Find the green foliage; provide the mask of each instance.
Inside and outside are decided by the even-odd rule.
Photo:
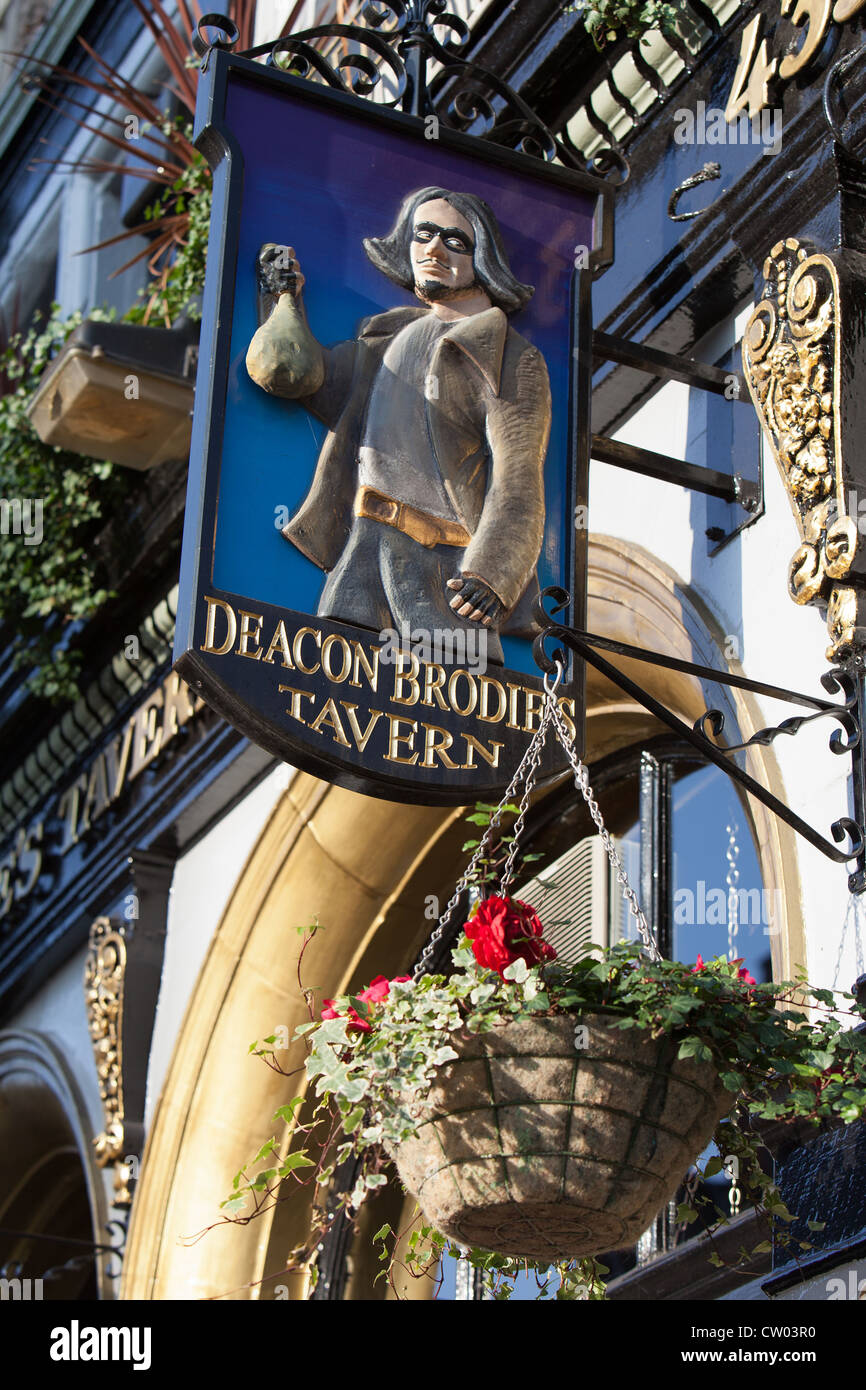
[[[0,538],[0,620],[15,631],[15,665],[34,667],[27,686],[36,693],[53,700],[75,699],[80,658],[76,651],[57,648],[69,623],[91,617],[108,598],[93,541],[101,521],[124,490],[111,465],[41,443],[27,417],[26,408],[48,362],[82,320],[80,312],[62,320],[56,304],[46,320],[12,336],[0,359],[0,372],[6,390],[0,395],[0,493],[6,501],[28,499],[32,508],[41,507],[42,541],[29,543],[8,524]],[[111,317],[96,311],[91,318]]]
[[[644,1029],[654,1039],[666,1034],[678,1044],[678,1055],[713,1063],[732,1093],[732,1114],[717,1131],[718,1150],[737,1162],[737,1182],[743,1194],[772,1225],[773,1239],[780,1247],[811,1248],[785,1231],[794,1220],[764,1168],[761,1146],[750,1124],[756,1118],[852,1121],[866,1113],[866,1035],[844,1027],[832,1013],[840,1008],[833,992],[811,988],[805,981],[750,985],[739,978],[736,965],[722,957],[699,968],[665,960],[649,962],[635,943],[625,942],[566,966],[557,962],[529,967],[521,958],[504,971],[504,979],[478,965],[465,935],[452,952],[453,974],[390,982],[389,993],[373,1005],[349,994],[333,1001],[339,1016],[299,1027],[295,1039],[305,1038],[309,1049],[305,1068],[313,1093],[306,1102],[307,1121],[300,1123],[301,1096],[277,1113],[291,1125],[296,1148],[287,1163],[248,1177],[240,1195],[276,1197],[282,1176],[315,1183],[314,1210],[337,1165],[352,1156],[361,1161],[353,1191],[342,1194],[338,1205],[352,1216],[376,1189],[386,1185],[388,1152],[415,1132],[419,1108],[438,1069],[457,1056],[450,1039],[534,1015],[605,1016],[615,1027]],[[549,1267],[478,1249],[467,1256],[496,1300],[508,1298],[521,1270],[535,1273],[540,1299],[603,1299],[603,1268],[592,1258]],[[383,1225],[374,1238],[384,1277],[393,1284],[397,1267],[415,1278],[437,1278],[443,1256],[466,1254],[423,1222],[406,1235]],[[705,1207],[712,1231],[727,1220],[706,1196],[681,1202],[676,1219],[692,1225]],[[315,1228],[303,1258],[311,1264],[325,1224]],[[722,1171],[722,1160],[715,1156],[705,1165],[704,1179]],[[741,1250],[738,1263],[772,1247],[763,1240],[750,1252]],[[817,1022],[805,1012],[803,1002],[828,1010]],[[229,1213],[237,1210],[237,1190],[224,1206]],[[295,1172],[303,1160],[312,1171],[302,1179]],[[253,1162],[265,1160],[273,1149],[269,1142]],[[859,1017],[849,1008],[849,1025]],[[725,1264],[713,1250],[713,1263]]]
[[[92,618],[110,596],[94,541],[101,527],[137,484],[126,470],[41,443],[25,412],[45,368],[84,318],[77,312],[63,319],[56,304],[45,322],[36,320],[26,331],[14,335],[0,358],[0,380],[6,389],[0,396],[0,497],[40,502],[44,536],[40,544],[26,544],[22,534],[0,534],[0,620],[14,632],[14,664],[32,668],[27,684],[33,693],[59,703],[77,698],[81,654],[60,644],[71,622]],[[198,154],[177,179],[145,213],[146,222],[174,224],[177,248],[171,261],[152,269],[152,280],[123,319],[135,323],[162,322],[169,325],[182,315],[200,318],[198,299],[203,288],[211,203],[211,174],[203,158]],[[92,309],[89,319],[112,319],[113,313]]]
[[[182,316],[197,320],[202,315],[199,302],[204,282],[212,197],[211,172],[203,157],[197,154],[193,162],[186,166],[179,177],[144,213],[146,223],[154,224],[170,218],[179,219],[179,244],[171,261],[165,261],[151,283],[139,292],[139,301],[125,315],[126,321],[147,324],[154,320],[169,326]]]
[[[566,13],[582,13],[586,30],[599,50],[608,43],[624,38],[643,38],[650,30],[658,30],[665,36],[676,34],[682,35],[686,15],[682,0],[584,0],[584,3],[566,6]]]

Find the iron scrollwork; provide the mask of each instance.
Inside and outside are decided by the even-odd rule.
[[[628,162],[614,150],[598,151],[588,165],[575,148],[555,134],[504,79],[464,55],[471,33],[465,21],[447,10],[447,0],[369,0],[359,11],[363,24],[326,23],[286,35],[243,52],[240,56],[263,61],[291,74],[424,117],[434,117],[449,129],[470,134],[546,161],[558,160],[565,166],[589,171],[620,185],[628,176]],[[199,21],[193,45],[204,67],[213,48],[232,48],[238,38],[236,25],[225,16],[209,13]]]
[[[856,657],[822,675],[821,682],[828,694],[841,693],[842,701],[827,701],[745,677],[621,643],[557,623],[554,616],[568,607],[570,600],[565,590],[555,587],[544,590],[534,612],[540,631],[534,642],[535,660],[544,672],[553,672],[561,652],[549,655],[544,644],[549,640],[560,642],[597,670],[753,796],[824,855],[839,864],[856,863],[847,880],[851,892],[866,891],[866,762],[862,732],[866,718],[866,687],[863,661]],[[780,733],[794,734],[813,718],[834,717],[842,727],[831,732],[829,747],[835,755],[849,754],[852,761],[854,817],[842,816],[831,825],[832,843],[748,773],[730,756],[752,744],[769,743]],[[772,729],[764,729],[743,744],[724,746],[713,741],[724,732],[724,717],[718,709],[709,709],[690,727],[599,652],[603,650],[768,697],[811,708],[814,714],[795,717]],[[544,607],[545,600],[552,601],[551,612]]]

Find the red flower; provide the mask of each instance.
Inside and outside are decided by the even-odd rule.
[[[738,958],[731,963],[739,967],[737,974],[738,980],[750,987],[755,986],[757,982],[751,975],[743,963],[743,958]]]
[[[355,997],[367,1004],[369,1013],[374,1014],[376,1005],[381,1003],[388,996],[391,983],[408,981],[410,976],[400,976],[389,982],[384,976],[377,976],[367,987]],[[354,1006],[348,1005],[342,1010],[336,1009],[334,999],[324,999],[321,1016],[323,1020],[333,1018],[348,1018],[351,1027],[358,1031],[368,1033],[372,1031],[372,1025],[368,1020],[361,1018]]]
[[[498,973],[502,978],[505,968],[520,958],[530,966],[557,958],[553,947],[542,939],[543,927],[532,907],[518,900],[494,895],[481,902],[472,916],[465,925],[465,931],[471,943],[473,953],[479,964]]]
[[[369,1004],[379,1004],[388,996],[391,983],[408,981],[411,977],[405,976],[397,977],[389,982],[385,976],[377,976],[364,991],[360,993],[358,997]]]
[[[353,1006],[348,1006],[344,1012],[334,1008],[335,1001],[331,999],[324,999],[321,1017],[323,1021],[332,1018],[346,1018],[349,1022],[349,1026],[357,1031],[366,1032],[371,1032],[372,1028],[369,1022],[361,1018]]]
[[[756,981],[751,975],[743,963],[743,958],[738,958],[730,962],[734,965],[739,967],[737,974],[738,980],[748,987],[756,986]],[[706,968],[705,964],[699,952],[696,963],[692,968],[690,973],[698,973],[702,971]]]

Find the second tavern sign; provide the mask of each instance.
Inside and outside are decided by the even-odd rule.
[[[574,537],[576,416],[573,355],[576,275],[593,254],[605,191],[599,180],[482,142],[217,50],[210,55],[199,113],[199,143],[214,168],[214,202],[200,362],[195,413],[175,664],[185,680],[250,738],[296,765],[367,794],[437,803],[495,796],[507,787],[541,716],[542,687],[532,655],[535,603],[547,584],[584,592]],[[583,720],[581,684],[565,680],[559,704],[580,743]],[[542,776],[559,767],[552,750]]]

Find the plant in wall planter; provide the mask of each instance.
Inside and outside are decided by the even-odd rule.
[[[599,51],[608,44],[626,38],[646,41],[655,30],[666,38],[676,37],[682,40],[695,30],[695,19],[681,0],[579,0],[579,3],[567,5],[564,12],[577,14],[582,17],[585,28]]]
[[[387,1275],[392,1278],[395,1255],[416,1275],[432,1269],[446,1250],[463,1255],[495,1279],[503,1296],[519,1268],[558,1269],[557,1297],[601,1297],[599,1254],[635,1243],[677,1189],[714,1134],[720,1155],[736,1155],[742,1196],[773,1220],[777,1243],[791,1217],[761,1162],[753,1124],[761,1119],[855,1122],[866,1113],[866,1033],[852,1030],[860,1012],[803,980],[757,985],[739,961],[680,963],[659,957],[549,690],[542,723],[516,781],[528,773],[499,890],[478,902],[463,920],[447,972],[428,973],[427,964],[470,883],[478,882],[503,807],[493,812],[473,859],[412,977],[378,978],[357,993],[328,1000],[297,1033],[306,1039],[308,1091],[277,1113],[292,1126],[291,1150],[277,1166],[238,1174],[226,1207],[234,1220],[252,1195],[255,1214],[288,1183],[314,1184],[314,1221],[310,1246],[295,1253],[296,1268],[311,1260],[329,1222],[327,1191],[338,1166],[355,1161],[354,1183],[335,1204],[352,1214],[386,1181],[390,1161],[420,1207],[422,1224],[408,1243],[386,1225],[377,1234]],[[640,939],[566,961],[558,959],[533,908],[509,893],[536,755],[550,726],[566,744],[577,779],[635,915]],[[256,1161],[285,1151],[273,1138]],[[723,1168],[718,1156],[704,1170],[707,1178]],[[694,1220],[696,1210],[684,1203],[679,1219]],[[251,1046],[275,1065],[266,1046]]]

